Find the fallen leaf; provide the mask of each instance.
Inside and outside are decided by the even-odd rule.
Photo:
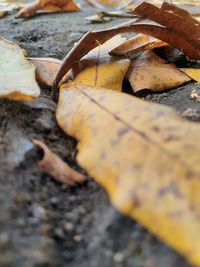
[[[73,66],[72,71],[73,82],[77,84],[82,84],[102,88],[100,87],[105,87],[109,89],[120,91],[122,90],[122,83],[130,63],[130,59],[120,59],[113,57],[111,57],[108,53],[113,46],[117,46],[125,40],[120,35],[112,38],[108,41],[94,49]],[[67,86],[66,84],[62,86]]]
[[[161,105],[150,103],[129,95],[105,89],[99,90],[89,88],[81,87],[61,89],[56,117],[60,126],[65,132],[78,140],[78,150],[77,161],[95,180],[107,190],[112,202],[117,209],[137,220],[152,232],[183,255],[196,266],[200,266],[200,163],[200,145],[199,141],[200,126],[195,123],[186,121],[179,116],[171,108]]]
[[[193,90],[192,91],[190,97],[190,98],[195,100],[196,102],[200,102],[200,96],[195,89]]]
[[[108,12],[104,11],[100,11],[102,12],[98,12],[96,15],[90,16],[85,18],[86,20],[91,22],[92,23],[103,23],[111,21],[114,18],[130,18],[134,16],[132,14],[120,11],[112,11]]]
[[[25,5],[23,9],[18,13],[17,17],[22,18],[26,18],[31,17],[37,14],[37,13],[46,12],[44,13],[61,12],[71,12],[78,11],[80,8],[75,3],[73,0],[37,0],[33,2]]]
[[[194,80],[198,82],[199,84],[200,82],[200,69],[186,68],[180,68],[180,70],[186,74]]]
[[[196,20],[186,11],[168,3],[164,2],[161,8],[158,8],[148,3],[144,3],[138,6],[133,12],[134,15],[141,17],[115,27],[99,31],[91,31],[86,34],[69,53],[65,58],[58,72],[54,82],[54,92],[63,77],[73,66],[77,62],[85,55],[100,44],[102,44],[114,36],[123,32],[138,32],[152,36],[165,42],[185,53],[190,59],[200,59],[200,41],[199,37],[200,31],[200,23]]]
[[[84,19],[92,23],[103,23],[108,22],[112,20],[110,17],[107,17],[101,14],[102,13],[98,13],[95,15],[89,16]]]
[[[33,63],[36,67],[36,78],[39,84],[43,85],[41,86],[51,87],[53,86],[53,82],[56,76],[58,70],[62,63],[62,61],[55,58],[28,58],[29,61]]]
[[[21,2],[9,0],[1,0],[0,3],[0,18],[5,16],[6,15],[10,12],[15,10],[19,10],[19,9],[23,8],[23,4]]]
[[[139,34],[130,39],[126,41],[122,44],[115,48],[110,52],[111,55],[116,56],[122,56],[122,55],[132,58],[139,54],[137,53],[143,52],[147,50],[152,50],[150,49],[158,48],[163,46],[167,46],[168,44],[162,41],[148,35],[143,34]]]
[[[177,87],[191,80],[190,77],[185,74],[181,71],[173,64],[169,64],[164,60],[157,56],[153,51],[150,50],[143,53],[135,59],[131,61],[129,69],[126,75],[126,78],[130,83],[135,93],[142,90],[147,89],[151,90],[155,92],[167,90],[172,88]]]
[[[15,100],[30,100],[39,96],[40,92],[40,88],[39,88],[35,79],[35,66],[25,58],[24,54],[24,50],[22,49],[16,44],[0,37],[0,86],[1,84],[0,91],[0,98],[7,98]]]
[[[54,153],[42,142],[38,140],[34,139],[33,142],[43,150],[44,154],[43,159],[39,161],[39,166],[42,172],[44,172],[48,174],[58,181],[65,184],[74,185],[77,183],[81,183],[85,181],[86,177],[82,174],[74,170],[65,162]]]

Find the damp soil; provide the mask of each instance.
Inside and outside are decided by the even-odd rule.
[[[73,188],[57,183],[49,176],[40,172],[38,162],[42,155],[41,151],[33,145],[32,139],[36,138],[42,140],[55,152],[65,160],[75,169],[84,172],[77,164],[75,158],[77,153],[75,140],[65,135],[56,123],[55,116],[56,103],[52,101],[49,90],[42,88],[42,94],[36,101],[29,103],[22,103],[5,100],[0,100],[0,267],[7,267],[96,267],[175,267],[179,266],[183,267],[190,266],[182,257],[152,235],[136,222],[118,213],[112,206],[105,191],[89,177],[86,183]],[[40,15],[29,20],[17,19],[12,14],[0,20],[0,36],[16,42],[23,48],[27,49],[31,57],[54,57],[62,59],[83,34],[91,29],[101,29],[124,21],[119,19],[105,24],[87,24],[84,18],[95,13],[95,9],[82,2],[82,11],[75,13]],[[200,104],[190,97],[192,90],[197,90],[200,94],[200,90],[195,83],[191,82],[184,86],[159,94],[146,93],[142,97],[146,100],[160,103],[171,106],[187,119],[200,123]]]

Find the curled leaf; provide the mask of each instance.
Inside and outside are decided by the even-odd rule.
[[[199,140],[200,126],[196,123],[186,121],[176,114],[171,108],[161,105],[150,103],[129,95],[109,90],[97,90],[83,87],[61,89],[57,113],[57,120],[62,129],[68,134],[79,140],[77,160],[82,167],[101,185],[106,189],[114,206],[122,212],[137,220],[144,225],[152,232],[183,255],[196,266],[200,266],[200,163],[200,144]]]
[[[16,44],[7,40],[0,38],[0,98],[7,98],[15,100],[30,100],[39,96],[40,92],[40,88],[39,88],[35,79],[35,66],[25,58],[24,54],[24,50],[22,49]]]
[[[120,56],[124,55],[130,58],[134,57],[136,55],[141,52],[152,49],[164,46],[168,45],[167,44],[167,43],[152,37],[148,35],[143,34],[139,34],[130,39],[126,41],[122,44],[115,48],[110,52],[111,55],[116,56]]]
[[[65,184],[74,185],[77,183],[81,183],[85,181],[86,177],[82,174],[74,170],[65,162],[54,153],[42,142],[38,140],[35,139],[32,141],[44,151],[44,155],[42,160],[39,161],[39,166],[42,172],[44,172],[48,174],[58,181]]]
[[[36,78],[38,82],[39,83],[44,86],[48,87],[52,87],[53,86],[53,82],[56,76],[58,70],[62,63],[63,62],[59,60],[54,58],[28,58],[29,61],[33,63],[36,67]]]
[[[73,0],[37,0],[33,2],[25,5],[23,9],[18,13],[18,17],[21,18],[26,18],[31,17],[37,14],[37,13],[46,12],[44,13],[50,12],[48,13],[57,12],[69,12],[78,11],[79,9],[79,8],[75,3]]]

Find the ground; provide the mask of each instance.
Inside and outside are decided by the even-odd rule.
[[[73,188],[57,183],[47,175],[41,173],[38,167],[38,160],[42,157],[41,151],[32,145],[32,139],[36,138],[44,141],[54,151],[69,163],[74,168],[83,172],[77,164],[75,159],[76,153],[76,141],[65,135],[57,125],[55,118],[56,103],[51,100],[50,91],[42,87],[42,94],[37,101],[30,103],[21,103],[4,100],[0,100],[0,202],[1,206],[0,219],[0,267],[62,267],[66,266],[75,267],[122,267],[175,267],[179,266],[183,267],[190,266],[183,258],[149,233],[138,223],[118,213],[110,204],[106,192],[89,177],[87,183]],[[82,10],[78,13],[42,15],[28,20],[16,19],[13,14],[1,20],[0,36],[16,42],[22,47],[28,50],[30,56],[40,57],[55,57],[62,59],[80,37],[90,29],[101,29],[123,21],[119,19],[110,23],[97,25],[85,23],[84,17],[95,13],[95,9],[82,2]],[[193,89],[199,90],[195,83],[191,82],[185,86],[159,94],[147,94],[143,97],[148,101],[158,102],[171,106],[188,119],[200,121],[200,105],[190,98],[190,94]]]

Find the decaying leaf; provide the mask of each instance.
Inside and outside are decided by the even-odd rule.
[[[111,18],[109,17],[105,17],[107,16],[102,15],[102,13],[98,13],[95,15],[89,16],[84,19],[92,23],[103,23],[111,21]]]
[[[77,183],[81,183],[85,181],[86,177],[82,174],[74,170],[65,162],[54,153],[42,142],[38,140],[35,139],[32,141],[44,151],[44,154],[43,159],[39,161],[39,166],[42,172],[44,172],[48,174],[54,178],[56,180],[63,183],[71,185],[75,185]]]
[[[18,10],[22,8],[23,8],[23,4],[21,2],[10,0],[1,0],[0,3],[0,18],[6,15],[7,15],[7,13],[12,11],[14,10]]]
[[[25,58],[23,49],[22,49],[16,44],[7,40],[0,38],[0,98],[9,98],[15,100],[30,100],[39,96],[40,92],[40,88],[39,88],[35,79],[35,66]]]
[[[190,97],[190,98],[195,100],[196,102],[200,102],[200,93],[199,95],[195,89],[193,90],[192,91]]]
[[[113,46],[117,46],[121,43],[123,43],[125,38],[123,38],[119,35],[112,38],[108,41],[94,49],[73,66],[72,70],[73,82],[77,84],[82,84],[102,88],[100,87],[105,87],[109,89],[121,91],[122,89],[122,82],[128,69],[130,63],[130,59],[120,59],[111,57],[108,53]]]
[[[126,75],[127,80],[129,81],[135,93],[141,90],[147,89],[151,90],[155,92],[157,91],[161,91],[177,87],[191,80],[189,76],[180,71],[174,64],[169,64],[164,60],[157,56],[153,51],[150,50],[143,53],[135,59],[131,61],[129,69]]]
[[[103,23],[111,21],[114,18],[129,18],[133,17],[133,15],[129,13],[127,13],[120,11],[110,11],[112,12],[101,11],[103,12],[99,12],[95,15],[91,16],[85,18],[86,20],[91,22],[92,23]]]
[[[137,55],[141,52],[152,49],[168,45],[168,44],[162,41],[148,35],[143,34],[139,34],[128,40],[111,51],[110,54],[114,56],[120,56],[124,55],[130,58],[132,58]]]
[[[65,58],[59,70],[54,83],[54,88],[56,88],[63,77],[73,66],[75,62],[77,62],[92,49],[96,47],[101,43],[102,44],[114,36],[123,32],[138,32],[152,36],[165,42],[185,53],[190,59],[200,59],[200,41],[199,37],[200,29],[200,23],[196,20],[186,11],[166,2],[164,2],[161,8],[152,5],[144,2],[133,11],[133,14],[139,16],[140,18],[118,26],[104,30],[88,32],[69,53]]]
[[[122,212],[134,218],[144,225],[152,232],[183,255],[196,266],[200,266],[200,163],[200,145],[199,141],[200,126],[195,123],[186,121],[179,116],[170,108],[157,104],[153,104],[125,94],[109,90],[98,90],[83,87],[60,89],[59,103],[57,113],[57,120],[62,129],[68,134],[79,140],[77,160],[82,167],[86,169],[91,176],[107,190],[114,206]]]
[[[78,11],[79,9],[78,5],[72,0],[37,0],[33,2],[25,5],[23,9],[18,13],[18,17],[21,18],[27,18],[36,15],[37,13],[46,12],[44,13],[60,12],[69,12]]]
[[[198,82],[199,84],[200,82],[200,69],[188,68],[180,68],[180,70],[186,74],[194,80]]]
[[[53,86],[53,82],[56,76],[58,70],[62,63],[62,61],[55,58],[28,58],[36,67],[36,78],[38,82],[39,83],[44,86],[48,87],[52,87]]]

